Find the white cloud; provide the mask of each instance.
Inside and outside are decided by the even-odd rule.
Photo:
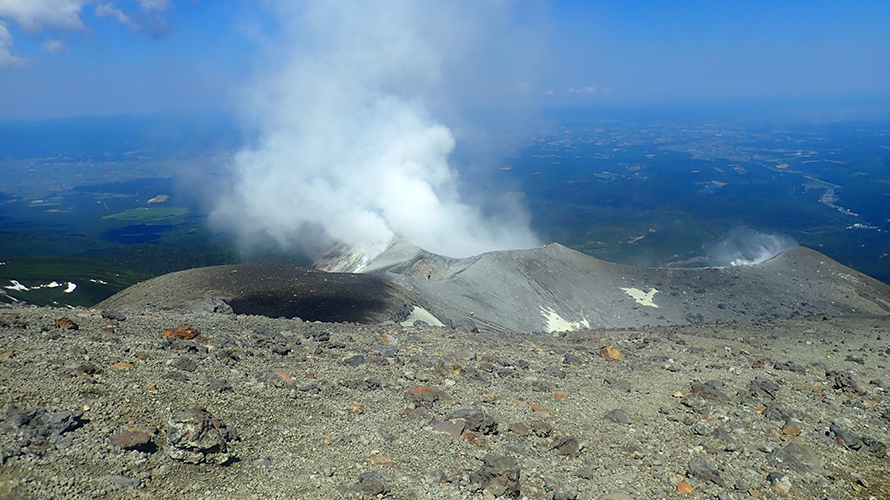
[[[8,29],[4,23],[0,20],[0,67],[17,65],[23,63],[22,59],[11,54],[12,41],[12,37]]]
[[[543,94],[546,96],[550,96],[554,95],[554,92],[551,90],[548,89],[543,92]]]
[[[166,10],[169,6],[169,0],[137,0],[141,6],[143,10],[148,11],[161,11]]]
[[[45,28],[68,30],[79,30],[85,28],[80,16],[82,6],[87,2],[83,0],[0,0],[0,18],[14,20],[25,32],[38,32]]]
[[[65,44],[61,41],[52,39],[44,42],[43,45],[44,49],[49,52],[54,53],[66,48]]]
[[[12,66],[16,66],[21,64],[25,61],[23,59],[12,55],[5,47],[0,46],[0,68]]]
[[[98,5],[95,10],[95,15],[100,18],[107,19],[111,19],[128,26],[132,29],[139,27],[127,15],[110,3]]]
[[[568,90],[569,93],[576,94],[592,94],[596,92],[596,87],[590,86],[585,86],[580,88],[572,88]]]

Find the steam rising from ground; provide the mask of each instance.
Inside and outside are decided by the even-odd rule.
[[[335,242],[344,243],[370,258],[383,250],[395,235],[426,249],[447,256],[463,257],[491,250],[530,247],[537,244],[523,211],[516,207],[494,218],[483,217],[479,209],[464,202],[458,192],[458,177],[447,161],[456,143],[450,130],[431,115],[429,102],[439,105],[445,70],[473,70],[459,65],[461,55],[470,51],[489,19],[499,19],[499,11],[507,8],[505,2],[417,2],[401,0],[366,0],[286,2],[276,3],[289,47],[283,51],[282,62],[253,87],[250,99],[251,113],[261,132],[256,146],[239,152],[234,160],[237,178],[233,192],[224,197],[213,216],[217,223],[236,226],[244,241],[272,237],[283,249],[300,247],[312,254]]]
[[[797,242],[788,236],[762,233],[746,228],[735,228],[722,240],[712,247],[709,253],[712,259],[720,266],[730,266],[753,265],[766,261],[785,251],[798,246]]]

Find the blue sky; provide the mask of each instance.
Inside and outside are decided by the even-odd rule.
[[[624,101],[803,97],[836,94],[888,94],[890,86],[890,3],[875,1],[836,2],[812,0],[768,2],[699,2],[685,1],[669,2],[621,1],[609,2],[553,2],[552,7],[553,26],[556,31],[551,49],[555,59],[555,87],[561,83],[588,81],[610,91],[618,99]]]
[[[528,94],[520,100],[523,106],[606,104],[635,106],[676,102],[704,102],[752,99],[850,98],[889,98],[890,88],[890,1],[695,2],[691,1],[555,1],[515,1],[507,19],[494,25],[484,18],[479,23],[489,31],[478,51],[495,51],[491,59],[473,54],[475,63],[454,66],[463,72],[496,68],[486,77],[493,88],[482,94],[487,99],[510,84]],[[275,0],[0,0],[0,120],[59,118],[76,116],[160,113],[198,113],[239,107],[246,89],[275,69],[278,58],[300,39],[287,34],[282,10]],[[497,106],[511,106],[512,94],[505,91]],[[452,99],[473,99],[456,92]],[[504,60],[504,78],[496,75]]]

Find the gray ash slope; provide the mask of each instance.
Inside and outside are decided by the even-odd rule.
[[[96,307],[139,311],[148,309],[188,309],[189,301],[223,299],[236,313],[294,317],[313,320],[373,323],[388,320],[402,321],[416,306],[428,310],[442,325],[510,335],[516,332],[549,332],[590,328],[614,328],[687,324],[817,315],[890,314],[890,287],[808,248],[797,247],[759,265],[695,269],[665,269],[625,266],[599,260],[556,244],[529,250],[491,252],[465,259],[453,259],[429,253],[404,241],[396,240],[386,251],[367,264],[361,273],[324,273],[278,264],[251,264],[195,269],[149,280],[117,294]],[[325,263],[328,269],[337,269],[335,257]]]
[[[424,298],[432,306],[431,312],[446,324],[474,324],[482,331],[510,332],[551,331],[590,327],[610,328],[792,317],[819,314],[890,314],[890,286],[842,265],[820,253],[804,247],[794,248],[758,265],[696,269],[661,269],[618,265],[597,259],[556,244],[529,250],[492,252],[466,259],[450,259],[426,252],[404,241],[396,241],[388,250],[369,263],[363,272],[386,277]]]
[[[890,320],[887,316],[823,317],[618,330],[584,330],[565,335],[527,334],[510,338],[424,326],[359,325],[228,314],[137,313],[124,318],[118,311],[0,308],[0,498],[198,499],[387,498],[657,499],[678,497],[678,491],[692,490],[685,498],[890,498],[890,396]]]
[[[181,310],[203,312],[211,312],[220,307],[228,311],[227,305],[237,313],[279,317],[299,317],[306,320],[345,321],[365,323],[377,323],[389,320],[403,320],[407,316],[406,307],[424,303],[420,298],[380,276],[324,272],[286,263],[248,263],[191,269],[168,274],[129,287],[99,304],[98,308],[132,311],[151,310]]]

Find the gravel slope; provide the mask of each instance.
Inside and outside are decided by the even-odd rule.
[[[422,326],[321,323],[232,314],[135,313],[125,317],[112,311],[0,308],[0,498],[33,499],[66,498],[414,498],[645,499],[668,498],[890,498],[890,402],[887,395],[890,322],[886,316],[812,317],[785,320],[612,330],[584,330],[567,335],[533,334],[493,336]]]

